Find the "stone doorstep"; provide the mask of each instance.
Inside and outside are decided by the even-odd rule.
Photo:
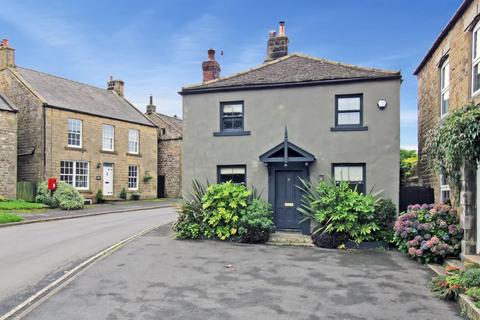
[[[464,294],[460,294],[456,302],[461,311],[466,315],[468,319],[473,320],[480,320],[480,309],[476,307],[474,302],[470,298]],[[462,261],[455,259],[447,259],[444,265],[434,264],[427,264],[427,266],[437,274],[440,275],[445,275],[445,266],[454,266],[459,268],[463,270],[468,263],[464,264]]]
[[[480,265],[480,255],[464,255],[464,261],[465,265],[475,264]]]
[[[314,246],[310,236],[295,232],[276,232],[272,234],[271,233],[269,241],[268,240],[267,244],[282,246],[301,246],[312,247]]]

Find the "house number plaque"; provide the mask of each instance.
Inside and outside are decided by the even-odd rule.
[[[286,207],[294,207],[294,203],[287,202],[283,205]]]

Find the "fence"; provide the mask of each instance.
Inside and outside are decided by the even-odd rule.
[[[17,183],[17,199],[26,200],[24,201],[34,202],[35,200],[37,189],[37,184],[33,182],[21,181]]]
[[[409,204],[422,204],[426,203],[429,204],[434,203],[434,192],[433,188],[429,187],[419,186],[404,186],[400,188],[400,202],[399,206],[400,212],[405,212]]]

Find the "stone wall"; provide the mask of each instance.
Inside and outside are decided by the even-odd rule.
[[[112,198],[117,199],[122,189],[128,190],[128,165],[139,165],[139,191],[143,198],[156,198],[157,190],[157,128],[116,120],[109,119],[51,108],[46,108],[47,125],[46,130],[46,151],[47,166],[46,171],[48,177],[59,177],[60,171],[60,160],[89,161],[89,190],[80,192],[87,198],[94,198],[95,194],[99,189],[103,189],[103,163],[112,163],[114,170],[114,185]],[[78,149],[67,147],[67,129],[68,119],[75,119],[82,120],[83,131],[82,148]],[[114,136],[115,140],[113,152],[102,151],[102,123],[115,126]],[[140,131],[140,149],[139,155],[128,154],[128,129],[136,129]],[[147,173],[153,177],[150,181],[144,182],[144,177]]]
[[[0,70],[0,92],[6,96],[18,109],[17,117],[18,135],[17,146],[19,155],[17,164],[18,168],[17,177],[18,181],[25,181],[38,182],[45,178],[44,172],[43,143],[44,128],[43,121],[43,111],[42,102],[29,90],[20,81],[9,69]]]
[[[14,112],[4,111],[0,110],[0,195],[9,199],[16,199],[17,168],[17,126],[16,113]]]

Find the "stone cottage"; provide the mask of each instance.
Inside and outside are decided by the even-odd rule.
[[[480,0],[465,0],[437,37],[429,50],[416,69],[414,73],[418,78],[418,129],[419,155],[418,174],[421,183],[435,188],[435,201],[444,202],[449,201],[451,189],[446,178],[430,170],[428,156],[425,148],[428,132],[438,124],[452,111],[467,104],[480,104]],[[471,255],[480,253],[480,190],[480,166],[473,168],[464,168],[462,175],[462,190],[460,202],[461,212],[461,221],[465,231],[463,251],[463,255]]]
[[[183,132],[182,120],[175,116],[173,117],[157,112],[156,107],[153,103],[153,97],[150,95],[150,102],[146,109],[146,116],[158,126],[158,173],[157,198],[171,197],[176,198],[181,197],[182,148]]]
[[[0,196],[9,199],[16,199],[17,168],[17,113],[18,111],[10,101],[0,93]]]
[[[107,89],[100,88],[41,72],[17,66],[14,57],[14,50],[5,39],[0,48],[0,92],[18,107],[18,181],[40,182],[50,177],[56,177],[60,180],[73,185],[87,198],[94,199],[98,190],[102,190],[105,199],[118,199],[123,188],[129,193],[140,192],[143,198],[155,198],[157,191],[157,127],[124,97],[124,81],[110,79]]]
[[[268,37],[266,62],[254,68],[226,77],[220,77],[220,67],[213,50],[208,50],[208,60],[203,63],[203,83],[184,87],[180,93],[183,99],[183,191],[188,192],[194,180],[216,182],[232,181],[256,187],[270,203],[274,211],[274,219],[277,229],[293,230],[309,234],[310,228],[306,223],[300,224],[301,216],[297,209],[300,205],[301,193],[297,187],[300,178],[316,181],[332,177],[337,181],[344,180],[361,192],[367,192],[374,187],[384,197],[398,204],[399,195],[400,97],[401,72],[356,66],[295,53],[288,54],[289,40],[285,32],[285,24],[281,22],[278,34],[272,31]]]

